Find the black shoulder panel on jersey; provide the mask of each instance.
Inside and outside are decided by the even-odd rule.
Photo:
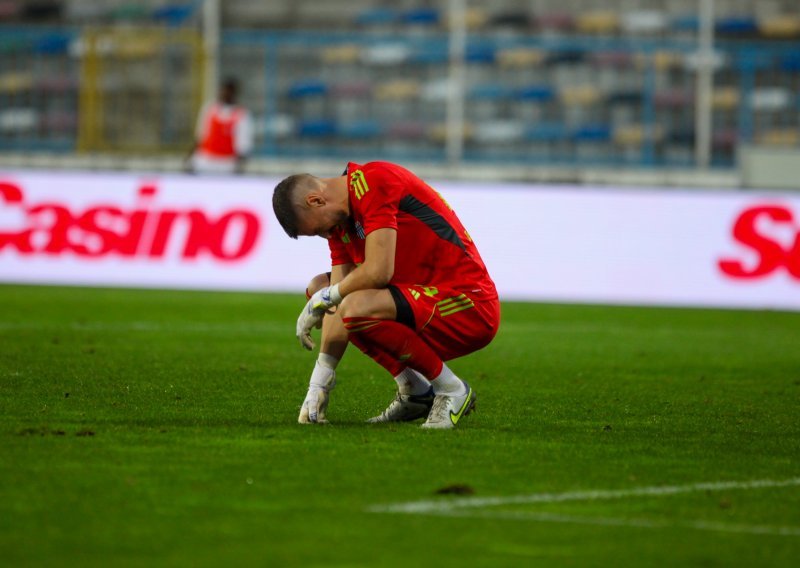
[[[400,200],[399,205],[400,210],[415,217],[431,229],[437,235],[441,238],[454,244],[462,250],[466,250],[464,244],[453,227],[448,222],[448,221],[428,206],[411,195],[407,195]]]

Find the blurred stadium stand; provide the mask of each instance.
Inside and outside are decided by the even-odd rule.
[[[697,2],[686,0],[633,0],[617,3],[589,0],[467,1],[463,102],[463,163],[503,167],[509,164],[649,168],[694,166],[698,25]],[[243,84],[243,103],[255,113],[257,158],[383,159],[443,163],[447,160],[450,49],[448,1],[286,0],[228,0],[220,3],[222,29],[218,60],[220,74],[237,76]],[[203,68],[202,1],[47,0],[22,2],[0,0],[0,148],[5,153],[59,152],[65,155],[99,152],[145,155],[177,154],[190,146],[194,119],[202,100]],[[738,147],[749,144],[797,147],[800,142],[800,6],[796,0],[716,0],[713,68],[711,165],[724,170],[736,167]]]

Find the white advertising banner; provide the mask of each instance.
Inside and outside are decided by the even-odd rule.
[[[503,299],[567,302],[762,308],[800,310],[800,194],[725,191],[454,183],[431,180],[460,216],[478,246]],[[311,276],[328,268],[327,244],[319,238],[288,239],[272,214],[271,192],[278,179],[164,175],[39,172],[0,172],[0,282],[106,286],[301,291]]]

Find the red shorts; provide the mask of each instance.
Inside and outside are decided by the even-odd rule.
[[[401,293],[413,313],[416,333],[445,361],[460,357],[478,350],[488,345],[497,333],[500,319],[500,306],[497,297],[486,297],[452,289],[432,286],[393,284],[395,291]]]

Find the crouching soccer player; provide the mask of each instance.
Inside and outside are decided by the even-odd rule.
[[[335,369],[350,342],[390,372],[398,384],[398,394],[389,406],[370,422],[408,421],[426,417],[423,428],[451,428],[474,407],[476,396],[472,388],[453,373],[444,362],[479,350],[493,340],[499,325],[500,312],[497,291],[473,242],[451,207],[432,188],[408,170],[385,161],[361,165],[350,163],[342,177],[318,178],[308,174],[293,175],[278,183],[273,194],[273,210],[288,236],[320,236],[328,240],[332,264],[328,281],[320,274],[309,287],[310,298],[297,320],[296,334],[304,348],[313,349],[312,328],[322,325],[320,352],[299,417],[300,422],[324,422],[330,392],[335,385]]]

